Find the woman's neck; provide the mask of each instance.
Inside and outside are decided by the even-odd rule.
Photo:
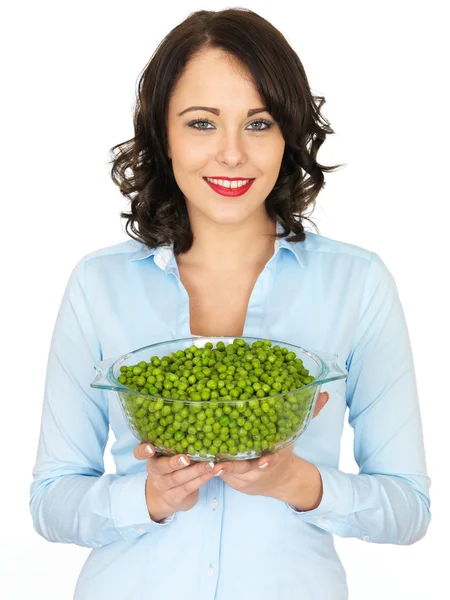
[[[200,268],[206,271],[236,271],[247,268],[251,268],[265,265],[274,253],[274,239],[271,234],[276,233],[276,224],[272,221],[267,221],[260,226],[220,227],[193,227],[194,241],[191,248],[185,253],[178,255],[177,260],[178,264],[182,266]]]

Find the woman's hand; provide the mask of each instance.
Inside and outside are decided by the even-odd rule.
[[[232,488],[249,495],[260,495],[283,499],[288,496],[293,481],[297,481],[299,468],[304,467],[303,471],[306,479],[303,483],[308,492],[307,505],[310,498],[321,496],[321,489],[317,490],[317,482],[321,479],[314,466],[293,454],[294,443],[290,445],[277,452],[263,456],[257,459],[225,462],[216,464],[214,468],[214,475],[219,475]],[[313,415],[313,419],[317,416],[328,400],[330,394],[326,392],[319,394]]]
[[[178,511],[188,511],[198,502],[199,488],[213,477],[213,462],[201,462],[190,465],[190,458],[183,454],[170,457],[160,456],[156,454],[154,446],[150,444],[140,444],[134,447],[134,455],[136,459],[147,459],[146,501],[150,517],[153,521],[158,521]]]

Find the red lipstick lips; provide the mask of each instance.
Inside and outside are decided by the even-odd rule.
[[[254,181],[254,179],[251,180],[246,184],[242,186],[234,188],[228,188],[211,182],[204,178],[207,184],[216,192],[222,195],[234,197],[243,195],[245,193],[249,190]],[[224,180],[225,179],[229,181],[245,181],[245,178],[227,178],[221,177],[220,179]]]

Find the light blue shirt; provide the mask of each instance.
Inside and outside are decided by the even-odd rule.
[[[407,327],[394,278],[377,253],[307,231],[305,242],[275,241],[275,251],[256,281],[248,306],[243,335],[280,340],[309,349],[338,354],[338,363],[348,371],[348,377],[321,386],[331,394],[327,404],[295,443],[294,453],[317,466],[323,480],[323,497],[317,509],[301,512],[274,498],[246,495],[231,488],[218,476],[200,488],[198,505],[156,524],[150,519],[145,500],[146,461],[134,459],[133,448],[139,443],[128,427],[115,392],[91,388],[95,363],[157,342],[190,336],[189,297],[181,281],[171,245],[152,250],[132,239],[87,254],[76,264],[70,276],[56,320],[48,360],[39,445],[30,490],[30,508],[35,531],[49,541],[74,544],[92,549],[77,580],[74,600],[347,600],[346,573],[334,547],[332,534],[377,543],[411,545],[425,536],[430,520],[430,500],[420,412],[412,352]],[[339,471],[340,440],[347,406],[349,422],[354,431],[354,455],[359,468],[358,475]],[[111,450],[117,474],[104,474],[104,452],[110,428],[116,438]]]

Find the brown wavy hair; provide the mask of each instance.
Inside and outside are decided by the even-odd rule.
[[[287,237],[290,242],[305,241],[305,232],[302,221],[306,219],[319,231],[309,216],[314,208],[317,195],[324,185],[324,172],[333,171],[343,165],[323,166],[316,161],[317,153],[327,134],[334,134],[327,121],[319,112],[326,98],[312,94],[302,63],[281,32],[257,13],[242,7],[217,11],[200,10],[192,13],[161,41],[139,78],[133,120],[135,137],[110,148],[111,178],[130,203],[131,212],[121,212],[120,216],[127,219],[126,231],[129,236],[151,248],[172,243],[175,255],[186,252],[191,248],[193,237],[184,196],[176,182],[167,152],[167,110],[172,90],[190,59],[207,49],[221,49],[246,66],[267,109],[279,126],[285,141],[285,148],[278,178],[272,190],[265,200],[265,208],[270,219],[283,225],[284,231],[274,237]]]

